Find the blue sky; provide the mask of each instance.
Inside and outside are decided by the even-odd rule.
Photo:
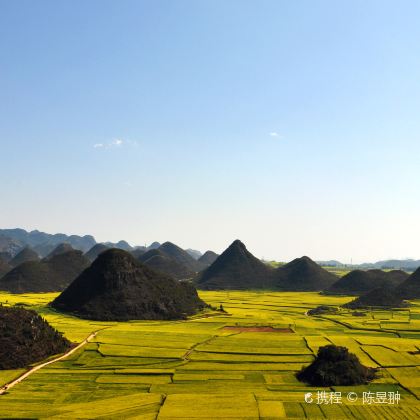
[[[220,251],[238,237],[259,257],[288,260],[305,254],[317,259],[336,258],[345,262],[408,257],[420,258],[419,238],[420,188],[420,28],[418,24],[419,1],[279,1],[183,1],[1,1],[0,6],[0,169],[2,198],[0,216],[1,226],[80,234],[91,233],[99,240],[127,240],[134,245],[169,240],[182,246]]]

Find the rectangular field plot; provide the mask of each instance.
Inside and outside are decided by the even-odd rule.
[[[221,362],[242,363],[246,362],[259,363],[311,363],[314,359],[312,355],[269,355],[230,353],[209,353],[198,351],[194,351],[189,357],[190,360],[195,361],[212,361]]]
[[[160,347],[143,347],[122,345],[104,344],[99,344],[99,352],[104,356],[114,356],[137,357],[150,357],[170,359],[181,358],[183,357],[187,350],[188,349],[181,349]]]
[[[200,345],[195,348],[197,351],[211,353],[247,354],[252,355],[272,355],[295,356],[310,356],[313,354],[308,348],[298,347],[300,348],[284,346],[285,347],[279,346],[277,342],[275,347],[261,347],[264,345],[268,345],[271,343],[261,343],[255,342],[253,347],[252,343],[234,342],[231,341],[225,345],[220,342],[202,345]]]
[[[402,386],[410,391],[418,398],[420,398],[420,367],[400,367],[398,368],[387,368],[387,370]]]
[[[283,405],[287,417],[290,418],[302,419],[306,418],[306,415],[304,410],[301,404],[300,403],[292,402],[285,402]]]
[[[355,339],[349,337],[343,336],[335,336],[337,335],[331,336],[327,336],[331,342],[335,345],[339,346],[343,346],[349,349],[349,351],[357,356],[362,364],[369,367],[374,367],[374,368],[378,367],[379,361],[375,359],[370,357],[370,354],[364,351],[361,346],[357,343]]]
[[[159,413],[158,420],[171,419],[210,419],[237,418],[239,414],[242,419],[256,420],[260,418],[258,408],[257,402],[253,394],[241,394],[219,395],[203,395],[198,393],[196,394],[170,395],[166,399]]]
[[[380,345],[388,348],[395,351],[406,351],[406,352],[410,351],[415,352],[419,349],[415,346],[420,344],[420,340],[413,340],[401,338],[395,338],[371,336],[361,336],[354,339],[362,345]]]
[[[172,382],[171,376],[167,375],[148,375],[126,374],[111,374],[113,375],[106,374],[102,374],[96,378],[96,383],[130,383],[137,384],[135,383],[148,384],[167,384]]]
[[[123,330],[115,328],[105,330],[99,333],[95,339],[96,342],[106,344],[112,344],[149,347],[182,348],[189,348],[198,343],[206,340],[212,337],[212,335],[182,333],[180,332],[176,333],[162,332],[157,333],[139,330],[135,325],[132,325],[130,330],[125,329]]]
[[[131,367],[157,365],[166,364],[173,362],[177,364],[183,363],[178,358],[168,359],[169,358],[142,357],[110,356],[104,356],[96,351],[85,351],[75,360],[74,360],[70,366],[83,368],[86,369],[100,368],[115,369],[126,367]]]
[[[204,344],[200,344],[194,348],[198,351],[209,352],[233,353],[269,355],[292,355],[296,354],[305,355],[311,355],[312,353],[307,347],[303,338],[298,336],[289,336],[273,333],[241,333],[226,337],[226,336],[217,337]]]
[[[404,366],[415,366],[419,364],[419,359],[412,355],[404,351],[398,352],[385,347],[379,346],[362,346],[363,350],[373,359],[381,366],[385,367]]]
[[[210,380],[208,381],[189,381],[178,382],[171,384],[153,384],[150,388],[150,392],[169,395],[178,394],[187,394],[192,392],[203,395],[216,394],[230,394],[234,389],[238,395],[242,395],[244,393],[252,393],[258,391],[267,392],[267,387],[263,383],[244,381]]]
[[[267,384],[274,385],[285,385],[298,386],[302,386],[302,383],[297,380],[296,376],[296,372],[284,372],[280,373],[264,373],[264,379]]]
[[[325,346],[331,344],[331,341],[326,338],[322,336],[307,336],[305,337],[307,344],[307,346],[311,349],[314,354],[317,354],[319,347]]]
[[[75,418],[82,418],[89,419],[104,415],[116,418],[125,418],[131,415],[146,415],[151,418],[156,415],[160,407],[163,397],[159,394],[142,394],[135,394],[124,396],[93,401],[88,403],[77,403],[65,405],[59,408],[59,413],[56,417],[59,418],[65,415]],[[50,417],[55,418],[55,416]]]
[[[196,372],[192,373],[176,373],[173,377],[173,383],[179,382],[183,382],[200,381],[219,380],[223,380],[227,381],[232,380],[238,381],[246,379],[244,374],[219,373],[205,373]]]
[[[178,368],[177,367],[177,371],[188,371],[192,370],[207,371],[211,371],[215,370],[220,371],[290,371],[295,371],[300,370],[303,366],[308,364],[302,363],[232,363],[210,362],[200,362],[192,361]]]
[[[260,419],[279,419],[286,418],[286,414],[283,403],[280,401],[272,401],[258,400],[258,404]]]

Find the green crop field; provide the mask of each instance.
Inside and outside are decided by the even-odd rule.
[[[0,396],[0,418],[45,418],[68,419],[98,418],[107,419],[282,419],[322,418],[337,419],[420,419],[420,301],[414,301],[408,309],[391,311],[373,309],[355,317],[351,311],[340,309],[335,315],[307,316],[308,310],[322,304],[336,306],[351,301],[351,297],[324,296],[316,293],[230,292],[200,292],[202,299],[216,307],[222,304],[227,313],[207,312],[183,321],[134,321],[125,323],[88,321],[57,313],[46,305],[56,294],[0,295],[1,304],[20,304],[37,311],[73,342],[81,342],[95,330],[98,334],[87,344],[67,358],[45,366]],[[295,376],[296,372],[311,362],[318,348],[331,343],[348,347],[365,365],[379,368],[379,377],[367,386],[324,388],[315,388],[299,382]],[[398,404],[363,404],[362,394],[369,391],[375,393],[399,392],[401,399]],[[305,402],[305,394],[310,393],[316,398],[318,392],[342,392],[342,403],[322,404]],[[0,387],[18,377],[24,370],[0,371]],[[348,402],[345,395],[353,391],[359,396],[356,401]],[[269,326],[279,329],[274,332],[260,332],[258,328]]]

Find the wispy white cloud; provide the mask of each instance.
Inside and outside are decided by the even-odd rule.
[[[110,144],[111,148],[113,146],[119,147],[123,145],[124,143],[125,142],[121,139],[114,139]]]
[[[126,146],[136,147],[138,146],[138,142],[137,141],[129,140],[124,140],[120,138],[116,138],[112,140],[105,143],[97,143],[92,146],[96,149],[102,148],[105,149],[120,148]]]
[[[277,132],[273,131],[269,133],[269,136],[274,137],[280,137],[280,136]]]

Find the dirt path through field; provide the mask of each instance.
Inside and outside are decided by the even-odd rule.
[[[58,357],[48,361],[35,366],[21,375],[16,379],[4,385],[0,389],[0,395],[4,394],[7,391],[13,387],[18,384],[31,375],[42,368],[58,361],[60,361],[66,358],[78,350],[92,340],[96,336],[98,332],[111,327],[107,326],[91,333],[88,337],[75,347],[70,350],[64,354]],[[183,322],[192,322],[201,319],[225,315],[227,314],[220,314],[217,313],[213,314],[207,314],[196,318],[176,321],[172,323]],[[194,350],[192,349],[183,357],[188,357],[188,355]],[[195,345],[202,344],[203,343],[198,343]]]
[[[189,361],[189,357],[196,347],[200,345],[207,344],[219,336],[215,335],[201,342],[199,342],[195,344],[184,354],[182,358],[185,360]]]
[[[106,327],[95,331],[91,333],[88,337],[75,347],[71,349],[67,352],[60,356],[56,358],[35,366],[11,382],[5,385],[0,388],[0,395],[4,394],[7,391],[28,377],[32,374],[44,367],[51,364],[64,359],[72,354],[78,350],[85,345],[95,337],[96,337],[97,333],[102,330],[110,327]]]

